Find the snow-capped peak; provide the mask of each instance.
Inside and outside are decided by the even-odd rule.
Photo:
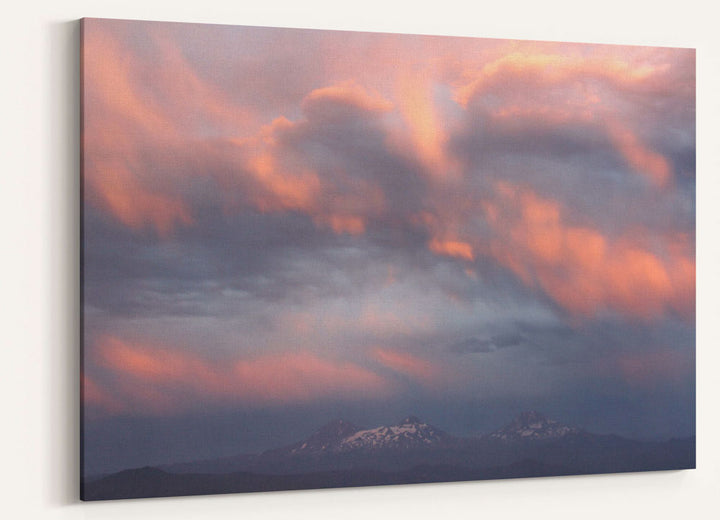
[[[401,421],[397,426],[381,426],[373,429],[361,430],[343,440],[339,448],[343,451],[358,449],[404,448],[410,448],[434,445],[448,440],[450,436],[446,433],[434,427],[423,422],[415,416],[409,416]]]
[[[508,424],[499,430],[489,435],[489,438],[505,440],[544,439],[558,438],[570,434],[579,433],[578,429],[547,418],[538,412],[534,411],[526,411],[519,415]]]
[[[307,454],[325,452],[344,452],[369,449],[374,450],[389,448],[405,448],[428,447],[446,442],[451,438],[448,434],[430,425],[423,422],[415,416],[408,416],[395,426],[381,426],[370,429],[360,429],[348,422],[342,420],[338,420],[328,424],[303,441],[287,448],[291,454]]]

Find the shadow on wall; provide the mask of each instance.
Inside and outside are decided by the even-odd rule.
[[[47,278],[52,280],[49,297],[43,304],[49,306],[47,314],[51,319],[45,344],[47,352],[42,361],[44,367],[48,408],[42,411],[49,427],[44,428],[44,449],[48,452],[44,458],[50,463],[50,470],[42,478],[44,501],[52,505],[66,505],[79,502],[80,454],[80,410],[79,393],[81,336],[80,331],[80,157],[80,23],[75,21],[48,24],[44,52],[45,66],[50,73],[51,81],[47,84],[45,93],[50,110],[51,118],[47,127],[51,153],[48,159],[49,192],[45,199],[52,202],[44,215],[52,236],[47,237],[52,271]]]

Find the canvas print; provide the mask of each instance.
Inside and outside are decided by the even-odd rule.
[[[82,499],[91,500],[441,482],[694,468],[695,454],[695,51],[688,49],[93,19],[82,24]]]

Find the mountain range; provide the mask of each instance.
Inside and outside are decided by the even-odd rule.
[[[303,440],[257,454],[242,454],[232,457],[126,470],[99,478],[86,480],[81,487],[83,500],[91,500],[339,487],[581,474],[695,468],[695,437],[661,442],[640,441],[613,435],[598,435],[549,419],[534,410],[521,414],[497,431],[478,437],[456,437],[411,415],[397,424],[365,429],[343,420],[333,421]]]

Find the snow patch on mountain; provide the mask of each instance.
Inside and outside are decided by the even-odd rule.
[[[417,418],[409,417],[396,426],[382,426],[377,428],[359,431],[343,440],[339,447],[341,451],[364,448],[386,448],[395,447],[408,448],[436,443],[445,439],[448,435],[425,423],[420,422]]]
[[[291,454],[304,454],[326,452],[346,452],[360,450],[377,450],[391,448],[411,448],[441,444],[450,439],[450,435],[422,421],[416,417],[411,416],[392,426],[381,426],[370,429],[359,429],[350,423],[340,421],[336,421],[324,427],[306,440],[292,447]]]
[[[563,437],[567,435],[579,433],[579,429],[558,422],[547,418],[534,410],[522,413],[511,422],[499,430],[490,434],[488,437],[492,439],[508,440],[543,439],[553,439]]]

